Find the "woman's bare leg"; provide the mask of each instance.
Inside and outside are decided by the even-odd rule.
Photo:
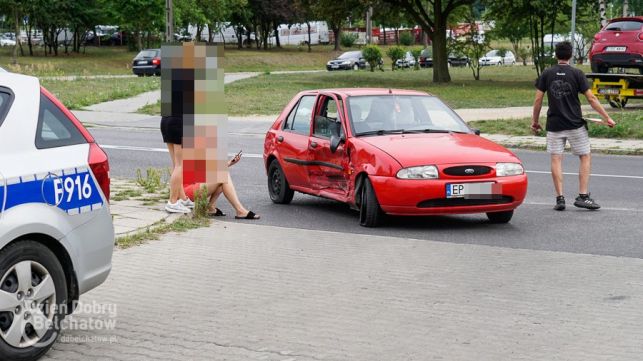
[[[249,211],[243,206],[239,200],[233,183],[231,179],[230,175],[228,175],[228,183],[223,183],[221,186],[223,193],[226,198],[234,208],[236,212],[238,217],[243,217],[247,215]]]
[[[170,179],[170,203],[176,203],[178,199],[183,199],[183,200],[187,198],[183,187],[182,162],[182,146],[177,144],[168,144],[168,148],[172,157],[173,164],[173,168]]]

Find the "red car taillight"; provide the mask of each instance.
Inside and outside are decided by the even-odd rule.
[[[642,32],[638,34],[638,37],[639,41],[643,41],[643,32]]]
[[[155,65],[160,65],[161,61],[161,59],[159,58],[155,58],[152,60],[152,64]]]
[[[90,143],[89,160],[89,165],[107,201],[109,202],[110,194],[110,189],[109,166],[108,158],[105,152],[95,143]]]
[[[594,41],[596,41],[600,40],[601,36],[600,37],[600,33],[596,33],[598,34],[595,34],[594,39]]]

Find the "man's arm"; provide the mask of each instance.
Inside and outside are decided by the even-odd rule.
[[[531,128],[534,133],[538,133],[542,128],[539,123],[539,118],[543,100],[545,92],[537,89],[533,107],[532,120]]]
[[[609,127],[613,127],[616,123],[613,120],[607,113],[599,101],[596,97],[592,92],[590,88],[584,92],[584,94],[592,108],[599,114]]]

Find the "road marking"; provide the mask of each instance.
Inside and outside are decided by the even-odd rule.
[[[643,212],[643,209],[632,208],[612,207],[601,207],[600,210],[618,211],[631,212]],[[553,207],[554,203],[540,202],[534,202],[527,201],[523,202],[523,205],[546,206],[550,206]],[[581,208],[574,207],[572,203],[567,205],[569,210],[570,209],[577,209],[581,210]]]
[[[135,151],[158,152],[168,153],[167,148],[161,148],[139,147],[135,146],[115,145],[101,145],[102,148],[106,149],[127,150]],[[591,176],[596,177],[616,178],[637,179],[643,179],[643,176],[622,175],[604,174],[591,174]],[[243,157],[250,158],[263,158],[263,154],[243,153]],[[548,171],[539,171],[527,170],[526,173],[543,174],[552,174]],[[563,175],[572,175],[577,176],[579,173],[565,172],[564,171]],[[233,156],[237,153],[230,153],[229,156]]]
[[[593,177],[599,177],[616,178],[620,178],[639,179],[643,179],[643,176],[622,175],[604,174],[589,174]],[[525,172],[529,173],[542,174],[551,174],[551,172],[549,171],[532,171],[528,170]],[[563,172],[564,175],[571,175],[578,176],[578,173],[568,172]]]
[[[139,147],[133,146],[111,145],[99,145],[104,149],[128,150],[133,151],[155,152],[168,153],[168,148],[161,148]],[[242,153],[242,157],[247,158],[263,158],[263,154]],[[228,156],[233,157],[238,153],[229,153]]]

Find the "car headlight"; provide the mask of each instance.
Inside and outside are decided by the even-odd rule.
[[[352,62],[348,61],[343,61],[342,64],[344,65],[348,65]]]
[[[397,172],[397,178],[404,179],[438,179],[438,170],[436,166],[430,165],[428,166],[421,166],[405,168],[402,169]]]
[[[496,175],[499,176],[509,176],[520,175],[524,173],[524,169],[522,165],[519,163],[497,163],[496,166]]]

